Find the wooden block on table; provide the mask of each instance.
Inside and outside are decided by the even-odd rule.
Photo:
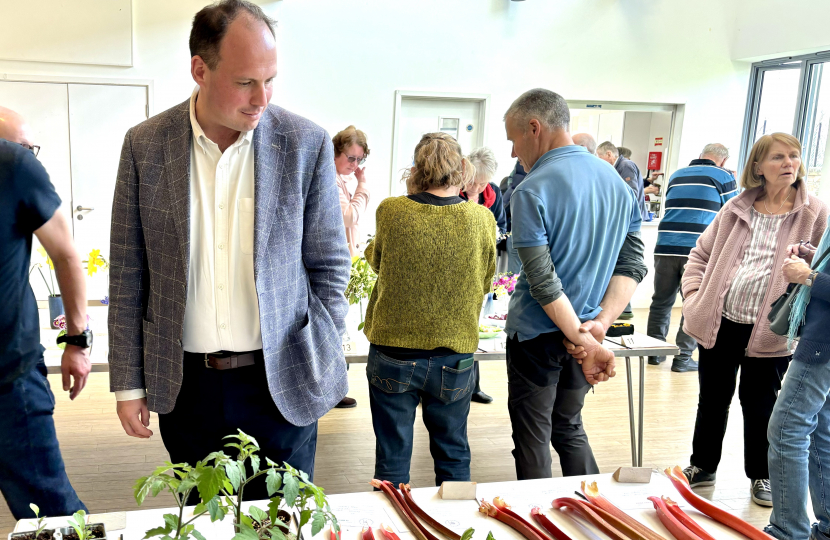
[[[476,482],[456,482],[444,481],[438,491],[440,497],[445,500],[476,500]]]
[[[650,483],[652,472],[652,468],[638,467],[620,467],[613,473],[613,477],[617,482],[626,483]]]

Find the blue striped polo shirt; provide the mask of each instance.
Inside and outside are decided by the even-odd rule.
[[[696,159],[691,162],[689,167],[680,169],[673,174],[669,181],[665,199],[665,213],[659,225],[655,255],[688,257],[699,236],[714,219],[718,211],[725,205],[728,200],[737,195],[737,185],[735,179],[729,171],[716,166],[713,161],[706,159]]]

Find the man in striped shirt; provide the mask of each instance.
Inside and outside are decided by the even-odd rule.
[[[665,214],[659,225],[657,244],[655,248],[655,269],[654,292],[648,320],[647,335],[665,341],[670,322],[671,311],[679,291],[682,275],[690,252],[700,235],[713,220],[718,211],[737,193],[737,184],[732,172],[723,168],[729,156],[728,150],[724,145],[715,143],[705,146],[699,159],[693,160],[688,167],[677,170],[670,178],[665,197]],[[696,341],[683,331],[682,317],[675,342],[681,353],[674,358],[671,370],[677,372],[697,371],[698,367],[691,357],[696,345]],[[665,357],[651,356],[648,364],[658,365],[665,361]]]

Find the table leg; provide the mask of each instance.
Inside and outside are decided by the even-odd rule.
[[[644,389],[645,367],[645,357],[640,356],[639,392],[639,425],[638,460],[637,467],[643,467],[644,445]]]
[[[630,357],[625,356],[626,365],[628,398],[629,411],[632,460],[632,466],[636,467],[638,461],[637,444],[637,440],[635,428],[635,423],[633,393],[633,388],[631,366]]]

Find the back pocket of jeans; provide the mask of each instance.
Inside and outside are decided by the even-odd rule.
[[[442,366],[441,399],[447,402],[453,402],[459,400],[470,392],[470,387],[474,366],[474,364],[466,368],[459,370],[445,366]]]
[[[374,386],[387,393],[402,393],[408,390],[414,371],[416,364],[414,361],[408,361],[396,360],[376,351],[373,357],[370,359],[371,377],[370,381]]]

